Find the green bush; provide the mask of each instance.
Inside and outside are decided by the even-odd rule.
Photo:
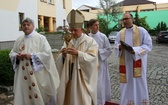
[[[1,50],[0,53],[0,85],[8,86],[12,86],[13,85],[14,77],[14,73],[11,61],[9,57],[10,50]]]
[[[157,30],[152,29],[148,31],[151,36],[156,36]]]
[[[45,32],[45,28],[43,27],[38,27],[40,28],[36,28],[36,30],[38,33],[43,32]]]
[[[65,32],[58,31],[56,32],[48,32],[44,33],[47,35],[48,34],[63,34]]]
[[[168,28],[166,24],[167,23],[162,21],[160,22],[159,22],[157,26],[156,25],[155,29],[157,32],[162,31],[166,31]]]
[[[98,18],[99,24],[99,30],[107,36],[109,33],[108,24],[109,24],[107,20],[103,18],[98,17],[97,20]]]

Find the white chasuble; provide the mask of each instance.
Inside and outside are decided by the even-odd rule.
[[[20,60],[20,62],[18,66],[15,70],[14,87],[14,105],[44,105],[48,103],[52,100],[52,101],[56,101],[57,100],[52,98],[56,97],[56,95],[57,89],[59,85],[59,77],[54,61],[50,46],[48,42],[44,36],[37,33],[35,33],[31,36],[33,37],[27,37],[22,36],[17,39],[11,52],[10,53],[10,58],[13,60],[17,53],[28,53],[34,54],[39,58],[42,63],[44,67],[41,69],[37,71],[34,70],[32,66],[32,64],[29,60],[23,59],[25,60]],[[24,50],[21,52],[19,50],[20,43],[24,40]],[[57,103],[55,102],[50,102],[53,103]]]
[[[72,39],[70,42],[68,47],[71,48],[76,48],[78,51],[78,56],[73,56],[69,54],[68,53],[63,64],[62,58],[62,54],[59,54],[59,55],[56,61],[57,66],[60,76],[60,81],[61,79],[60,85],[58,91],[57,99],[58,105],[97,105],[97,81],[98,69],[97,71],[98,65],[98,59],[97,54],[98,46],[95,40],[92,38],[84,34],[82,36],[75,41],[75,46],[74,47],[74,42]],[[63,48],[66,47],[64,44]]]

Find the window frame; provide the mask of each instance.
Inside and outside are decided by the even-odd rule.
[[[24,18],[24,13],[20,12],[18,13],[19,25],[19,31],[22,31],[22,22]]]

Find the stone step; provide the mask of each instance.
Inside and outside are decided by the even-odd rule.
[[[13,86],[1,86],[0,84],[0,91],[6,92],[13,91]]]

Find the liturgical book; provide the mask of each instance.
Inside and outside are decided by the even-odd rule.
[[[127,50],[129,52],[133,54],[135,53],[132,47],[126,43],[120,40],[121,46]]]

